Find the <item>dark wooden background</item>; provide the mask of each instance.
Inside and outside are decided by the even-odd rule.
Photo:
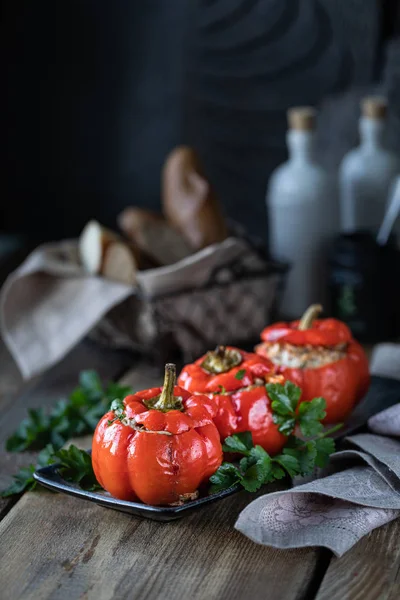
[[[266,226],[264,195],[270,170],[285,159],[286,108],[294,104],[312,103],[321,107],[321,156],[332,166],[355,140],[358,96],[387,78],[386,44],[396,33],[398,18],[398,0],[145,0],[64,0],[40,2],[5,0],[0,35],[3,61],[1,126],[2,136],[0,230],[23,232],[40,239],[76,235],[87,219],[94,216],[113,226],[117,212],[130,203],[156,208],[159,204],[159,172],[168,151],[179,142],[195,144],[229,215],[234,216],[254,232],[265,236]]]

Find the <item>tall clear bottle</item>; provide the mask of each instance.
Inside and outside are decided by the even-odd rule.
[[[359,122],[360,145],[346,154],[343,159],[339,171],[340,193],[340,218],[342,231],[351,232],[357,229],[363,229],[376,232],[382,221],[390,187],[395,177],[400,171],[400,159],[384,147],[384,138],[387,109],[386,99],[379,97],[367,97],[362,100],[361,105],[362,115]]]
[[[298,318],[311,303],[321,302],[326,304],[326,283],[325,270],[327,249],[333,237],[338,231],[338,213],[337,190],[335,178],[323,167],[317,161],[314,145],[316,113],[314,109],[307,107],[291,108],[288,113],[289,130],[287,134],[287,142],[289,153],[288,161],[276,169],[271,176],[267,192],[267,204],[270,248],[272,257],[288,261],[291,265],[280,311],[285,318]]]

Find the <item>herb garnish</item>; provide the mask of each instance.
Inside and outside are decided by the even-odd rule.
[[[214,395],[223,395],[227,393],[227,392],[226,388],[222,385],[219,385],[218,387],[218,391],[213,392]]]
[[[286,435],[290,435],[294,430],[296,425],[298,425],[303,436],[313,436],[318,434],[323,430],[323,426],[321,422],[326,415],[326,403],[325,399],[320,397],[308,402],[304,402],[297,408],[301,395],[301,389],[290,381],[286,381],[284,385],[277,383],[272,383],[266,384],[266,389],[271,400],[271,406],[273,413],[273,420],[278,426],[280,432]]]
[[[78,449],[75,445],[71,445],[66,449],[62,449],[55,451],[53,445],[49,444],[38,454],[37,466],[32,464],[27,467],[22,468],[17,474],[13,476],[14,481],[8,488],[1,492],[1,497],[6,497],[35,489],[37,482],[34,480],[33,475],[37,467],[42,467],[56,463],[60,465],[59,471],[65,480],[78,483],[81,488],[88,490],[102,489],[98,483],[94,474],[90,455],[86,451]]]
[[[111,401],[111,410],[115,410],[116,418],[122,417],[123,406],[122,399],[132,392],[132,388],[111,382],[104,387],[97,373],[90,370],[81,372],[78,386],[67,399],[59,400],[48,413],[42,408],[28,410],[28,418],[23,420],[16,431],[6,442],[6,450],[13,452],[19,452],[27,450],[41,450],[38,456],[36,465],[32,464],[21,469],[14,477],[14,482],[5,490],[0,492],[0,496],[6,497],[28,490],[34,489],[36,485],[33,474],[38,466],[42,467],[56,462],[61,464],[64,478],[69,477],[87,489],[94,489],[97,484],[91,470],[91,460],[88,454],[71,445],[67,450],[61,450],[62,446],[71,438],[87,434],[93,432],[99,420],[108,409]]]
[[[59,400],[48,413],[42,408],[28,410],[28,418],[23,420],[16,431],[6,442],[6,450],[12,452],[19,452],[27,450],[40,450],[48,444],[52,444],[56,450],[62,447],[69,439],[93,432],[99,420],[108,409],[111,401],[115,399],[122,399],[132,392],[131,388],[114,383],[110,383],[104,387],[96,371],[84,371],[80,374],[79,385],[70,395],[67,399]]]
[[[112,402],[109,410],[114,412],[115,416],[112,420],[108,420],[108,424],[109,426],[113,424],[114,422],[118,420],[122,420],[126,418],[125,407],[124,402],[123,404],[123,399],[119,398],[115,398]]]
[[[240,369],[235,375],[235,379],[240,380],[242,380],[246,373],[245,369]]]
[[[224,452],[235,453],[243,456],[238,465],[225,461],[218,470],[210,478],[211,485],[210,493],[215,493],[238,484],[242,485],[248,492],[255,492],[263,485],[282,478],[286,476],[307,475],[312,473],[315,467],[325,467],[330,456],[335,450],[335,441],[328,436],[343,425],[339,424],[324,432],[321,421],[325,416],[326,401],[322,398],[317,398],[309,402],[304,402],[296,409],[301,393],[301,389],[289,381],[284,384],[267,384],[266,388],[272,401],[271,405],[273,412],[274,422],[279,425],[279,431],[288,436],[288,440],[281,454],[272,457],[259,445],[254,446],[251,432],[239,433],[226,438],[223,447]],[[300,439],[293,434],[297,425],[304,437],[312,439]]]

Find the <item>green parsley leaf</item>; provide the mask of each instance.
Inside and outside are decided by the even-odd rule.
[[[243,476],[240,480],[244,488],[248,491],[257,491],[262,486],[265,481],[268,481],[271,475],[271,458],[267,452],[260,446],[257,446],[251,449],[250,456]]]
[[[117,398],[113,400],[110,407],[110,410],[116,412],[123,412],[125,409],[124,402],[123,404],[123,399]]]
[[[316,452],[315,465],[319,467],[324,467],[328,464],[329,460],[329,455],[335,452],[335,441],[331,438],[327,437],[325,438],[321,438],[314,441]]]
[[[216,493],[222,490],[227,489],[238,483],[241,479],[241,475],[239,469],[231,463],[223,463],[218,469],[210,478],[211,486],[209,491],[212,494]]]
[[[129,388],[112,382],[104,388],[98,375],[95,371],[83,371],[80,375],[80,385],[74,389],[68,398],[59,400],[50,411],[46,412],[43,408],[29,410],[27,418],[23,420],[13,435],[10,436],[6,442],[6,450],[12,452],[18,452],[26,450],[40,450],[48,444],[52,444],[56,450],[62,447],[70,438],[93,432],[101,416],[108,410],[110,402],[115,399],[120,400],[133,391]]]
[[[259,490],[262,486],[264,484],[264,480],[260,478],[259,472],[256,465],[254,465],[248,469],[245,474],[241,477],[239,481],[245,490],[249,492],[255,492]]]
[[[279,480],[285,477],[286,473],[285,472],[278,464],[274,462],[272,465],[272,474],[271,472],[272,477],[271,478],[267,483],[271,482],[275,480]]]
[[[315,467],[315,461],[317,454],[317,452],[314,440],[306,441],[290,436],[288,446],[283,449],[283,454],[287,454],[293,456],[298,460],[299,466],[299,475],[307,475],[312,473]]]
[[[273,458],[273,461],[279,465],[288,473],[290,477],[294,477],[299,474],[300,470],[299,460],[296,456],[288,454],[281,454]]]
[[[76,447],[76,446],[72,444],[66,449],[61,449],[54,455],[60,462],[60,466],[59,471],[63,478],[67,480],[78,484],[81,488],[89,490],[101,489],[101,487],[97,481],[93,469],[91,457],[87,452]]]
[[[245,369],[240,369],[235,375],[235,379],[240,380],[242,380],[246,373]]]
[[[49,436],[50,419],[45,413],[43,408],[37,409],[28,409],[28,418],[23,420],[14,434],[10,436],[6,442],[6,450],[12,452],[19,452],[28,449],[28,448],[33,450],[38,449],[46,445],[50,441]]]
[[[323,426],[320,421],[326,416],[326,402],[324,398],[319,397],[307,402],[300,404],[298,411],[298,421],[301,431],[304,436],[314,436],[319,434],[323,430]]]
[[[290,382],[286,382],[284,387],[280,384],[267,384],[267,391],[271,399],[271,407],[278,410],[273,412],[274,422],[279,425],[279,430],[285,432],[288,436],[286,445],[281,454],[271,457],[260,445],[254,447],[251,432],[244,432],[227,437],[223,445],[223,451],[243,455],[238,466],[225,461],[210,479],[212,493],[228,488],[239,483],[249,492],[254,492],[260,489],[263,485],[288,476],[292,478],[298,475],[307,475],[312,473],[316,466],[325,466],[331,453],[335,450],[334,440],[326,436],[337,430],[341,425],[335,426],[322,434],[323,427],[320,422],[326,415],[325,411],[326,403],[323,398],[317,398],[298,406],[301,392],[299,388]],[[299,439],[292,434],[298,422],[304,436],[317,436],[312,439]]]
[[[244,454],[248,454],[253,447],[253,443],[252,436],[251,432],[244,432],[235,434],[225,439],[223,446],[224,452],[231,452]]]
[[[91,458],[89,454],[73,445],[66,449],[62,449],[56,452],[50,443],[39,454],[37,460],[37,467],[33,464],[23,468],[14,476],[14,482],[7,488],[0,493],[0,497],[6,497],[26,491],[33,490],[36,486],[36,482],[33,477],[36,468],[50,465],[55,463],[59,464],[59,471],[63,478],[69,481],[77,483],[82,489],[92,490],[101,489],[94,474]]]
[[[27,450],[41,450],[37,460],[38,467],[51,464],[57,461],[57,452],[70,438],[93,432],[99,420],[109,408],[110,402],[117,399],[118,409],[123,408],[122,399],[132,392],[131,388],[114,383],[110,383],[104,388],[98,375],[95,371],[83,371],[80,375],[78,387],[73,390],[68,398],[59,400],[50,411],[46,411],[42,408],[28,410],[28,416],[20,424],[16,431],[6,440],[6,449],[11,452],[19,452]],[[33,476],[35,465],[30,465],[20,470],[14,477],[14,482],[5,490],[0,495],[12,495],[35,487]],[[86,458],[81,458],[80,467],[74,477],[82,485],[87,487],[99,485],[93,479]],[[68,467],[71,477],[79,463],[63,466],[68,476]],[[65,461],[68,455],[63,454]],[[79,459],[76,452],[75,459]]]
[[[32,464],[27,467],[21,468],[18,473],[13,476],[14,481],[9,487],[1,491],[0,494],[1,497],[9,497],[13,495],[22,493],[22,492],[35,489],[36,483],[33,477],[33,473],[35,472],[35,465]]]
[[[278,425],[279,432],[283,434],[288,436],[294,431],[296,424],[296,418],[294,415],[293,417],[289,416],[284,416],[274,413],[273,416],[273,422]]]
[[[301,389],[293,383],[287,380],[284,385],[275,383],[266,384],[267,391],[272,401],[272,409],[277,413],[284,416],[285,415],[292,414],[296,409],[301,396]]]
[[[56,460],[54,448],[52,444],[48,444],[39,454],[37,458],[37,466],[42,467],[50,465],[56,462]]]
[[[297,418],[296,410],[301,396],[301,389],[290,381],[286,381],[284,385],[276,383],[266,384],[266,389],[271,401],[271,406],[273,413],[273,417],[274,423],[278,425],[278,430],[283,434],[289,436],[295,429]]]

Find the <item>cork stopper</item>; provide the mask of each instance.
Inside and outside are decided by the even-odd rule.
[[[315,128],[316,116],[316,110],[312,107],[294,107],[288,110],[288,124],[291,129],[300,130],[312,130]]]
[[[387,102],[386,98],[378,96],[370,96],[362,99],[361,104],[362,116],[373,119],[385,119],[387,112]]]

